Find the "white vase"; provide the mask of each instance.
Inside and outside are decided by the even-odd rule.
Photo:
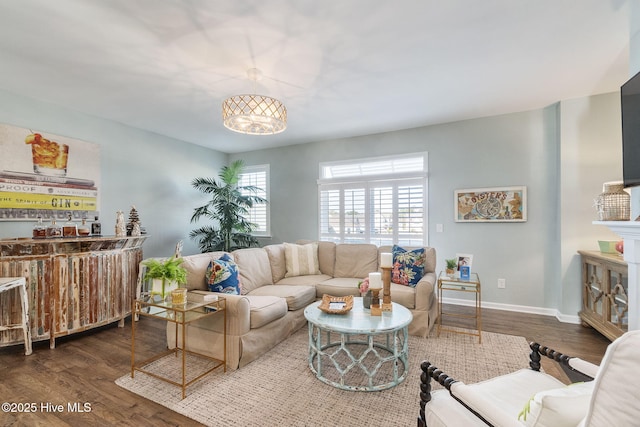
[[[153,278],[152,283],[151,295],[159,295],[165,301],[167,297],[171,295],[171,291],[178,288],[178,284],[175,280],[171,280],[162,278]]]

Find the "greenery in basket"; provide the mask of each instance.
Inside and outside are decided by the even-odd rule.
[[[448,270],[452,270],[456,269],[457,265],[457,261],[454,257],[454,259],[447,259],[445,260],[446,264],[446,269]]]
[[[236,249],[258,246],[258,241],[251,233],[257,225],[246,220],[250,208],[255,204],[267,203],[266,199],[255,194],[261,190],[254,186],[238,186],[244,163],[240,160],[236,160],[231,165],[223,167],[219,175],[219,182],[212,178],[195,178],[192,182],[193,187],[206,194],[210,195],[211,199],[204,205],[195,209],[191,219],[192,224],[203,217],[213,221],[217,226],[207,225],[191,231],[189,236],[197,241],[201,252],[223,251],[230,252]]]
[[[161,259],[150,259],[143,262],[143,264],[147,267],[144,280],[153,279],[161,279],[170,281],[174,281],[181,285],[187,283],[187,270],[181,266],[183,258],[173,256],[170,258],[165,260]]]

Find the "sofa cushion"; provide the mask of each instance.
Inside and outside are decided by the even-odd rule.
[[[241,291],[240,280],[237,265],[231,259],[229,255],[225,253],[223,256],[218,259],[210,261],[206,271],[205,276],[209,290],[212,292],[216,292],[235,295],[240,295]]]
[[[264,285],[273,284],[273,282],[268,254],[263,248],[246,248],[237,250],[232,253],[240,273],[242,285],[242,294],[244,295],[257,288]]]
[[[316,290],[314,286],[307,286],[299,285],[295,286],[285,285],[277,285],[264,286],[254,290],[248,295],[252,296],[256,295],[261,296],[276,296],[285,299],[289,311],[294,311],[305,307],[316,300]]]
[[[316,295],[319,299],[325,294],[333,296],[348,296],[346,295],[361,296],[358,287],[358,283],[363,279],[355,278],[331,278],[316,285]]]
[[[357,278],[362,281],[370,272],[374,272],[378,270],[378,254],[377,247],[372,244],[338,244],[336,247],[336,255],[334,273],[334,277],[341,278]]]
[[[225,252],[219,251],[217,252],[213,252],[184,256],[182,265],[187,271],[187,286],[188,290],[207,290],[208,288],[206,281],[205,273],[210,261],[217,259],[227,253]],[[233,259],[232,254],[229,258]]]
[[[293,285],[297,286],[300,285],[311,286],[315,286],[320,283],[327,280],[333,278],[330,276],[321,274],[319,275],[313,275],[299,276],[284,278],[275,283],[277,285],[287,285],[291,286]]]
[[[317,243],[313,243],[302,245],[284,243],[285,251],[286,270],[285,277],[320,274],[318,258],[318,247]]]
[[[423,276],[425,260],[424,248],[408,250],[394,244],[392,252],[393,256],[393,268],[391,278],[393,283],[415,287],[418,282]]]
[[[287,304],[285,299],[273,296],[257,296],[247,295],[250,305],[250,329],[256,329],[268,324],[275,320],[285,316],[287,312]]]
[[[286,271],[285,253],[284,244],[275,244],[264,246],[264,249],[267,253],[270,263],[273,283],[277,283],[277,282],[285,277]]]

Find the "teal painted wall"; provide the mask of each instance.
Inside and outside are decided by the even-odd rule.
[[[293,241],[302,238],[316,239],[318,234],[317,187],[319,163],[330,161],[425,151],[429,152],[429,244],[437,249],[439,270],[444,268],[444,259],[459,253],[474,253],[473,269],[479,273],[483,282],[483,302],[518,309],[537,308],[556,309],[575,321],[580,303],[579,271],[574,271],[574,255],[578,249],[597,249],[597,239],[611,237],[609,232],[591,224],[596,218],[592,200],[600,193],[603,182],[621,178],[621,158],[619,94],[613,93],[550,105],[544,109],[431,126],[394,132],[306,144],[230,155],[230,160],[242,159],[248,164],[270,164],[272,193],[271,198],[272,237],[262,243]],[[526,185],[528,193],[528,221],[524,223],[458,223],[454,222],[453,195],[454,189]],[[497,289],[497,278],[506,278],[507,289]],[[436,224],[443,224],[443,233],[436,232]],[[561,200],[570,200],[577,203],[569,206]],[[579,179],[568,180],[577,174]],[[580,239],[571,238],[575,233]]]
[[[240,157],[248,164],[270,164],[272,237],[262,243],[278,242],[317,237],[317,181],[320,162],[423,151],[429,152],[429,244],[438,250],[438,269],[444,268],[444,259],[461,252],[474,254],[474,270],[480,273],[483,283],[483,303],[504,308],[557,310],[569,320],[574,320],[580,305],[578,261],[575,254],[578,249],[597,249],[597,240],[613,238],[608,231],[592,225],[595,215],[593,200],[601,191],[603,182],[621,178],[619,94],[614,93],[565,101],[537,110],[386,133],[229,155],[43,102],[0,91],[0,122],[40,130],[96,143],[101,146],[101,217],[105,233],[112,233],[117,209],[127,212],[134,203],[151,237],[145,245],[145,256],[165,256],[170,254],[176,241],[184,238],[185,254],[198,253],[197,249],[187,235],[195,226],[189,223],[193,208],[206,200],[191,188],[190,181],[197,176],[216,176],[221,166]],[[461,188],[505,186],[526,184],[528,191],[528,222],[515,224],[481,224],[455,223],[453,217],[453,190]],[[29,236],[33,222],[0,222],[0,237]],[[497,288],[497,278],[505,278],[508,286],[503,291]],[[436,232],[437,223],[443,225],[443,233]]]
[[[101,168],[100,209],[103,234],[114,235],[116,211],[121,209],[127,218],[131,205],[135,205],[150,237],[144,245],[144,254],[148,257],[172,255],[176,241],[184,239],[184,254],[199,253],[198,249],[188,237],[189,230],[196,227],[188,223],[194,208],[204,202],[202,195],[191,188],[190,183],[195,176],[216,176],[219,170],[228,160],[226,154],[114,122],[101,119],[51,104],[0,91],[0,123],[29,128],[99,144],[101,152]],[[18,237],[31,236],[32,222],[2,222],[0,224],[0,237]]]

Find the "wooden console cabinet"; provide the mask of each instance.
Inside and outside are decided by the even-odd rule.
[[[77,333],[118,321],[123,325],[124,318],[131,313],[140,262],[143,258],[142,246],[147,236],[133,237],[96,237],[41,239],[0,239],[0,277],[26,277],[31,332],[33,341],[50,340],[50,347],[54,349],[56,337]],[[15,323],[20,312],[20,301],[17,295],[10,294],[0,299],[0,318],[6,323]],[[19,331],[5,331],[0,336],[0,347],[23,343],[23,338]]]
[[[612,341],[628,330],[628,281],[627,264],[622,257],[616,254],[606,254],[596,251],[578,251],[582,260],[582,309],[579,314],[582,321],[596,329]]]

